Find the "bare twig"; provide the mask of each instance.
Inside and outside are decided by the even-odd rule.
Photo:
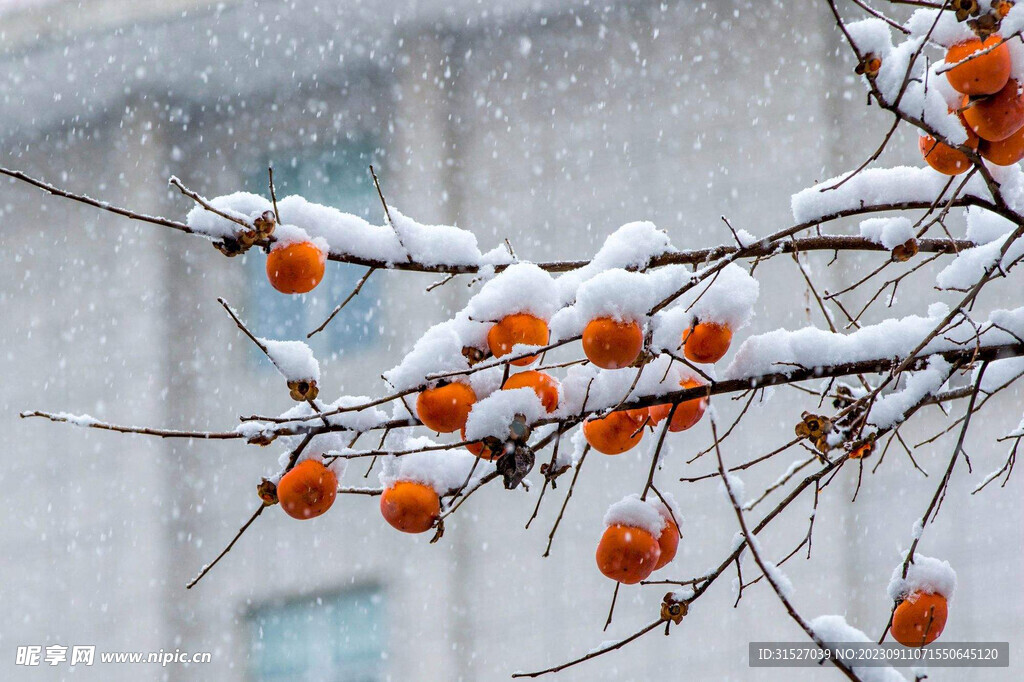
[[[734,493],[726,475],[720,448],[716,446],[716,455],[719,473],[726,482],[725,489],[734,509],[743,536],[755,561],[783,605],[788,614],[822,650],[828,650],[827,646],[821,638],[796,610],[786,595],[786,590],[780,585],[773,569],[769,569],[767,565],[760,555],[758,543],[748,529],[741,506]],[[845,661],[838,657],[829,657],[830,661],[851,680],[856,680],[860,679]],[[716,443],[718,442],[716,426],[713,413],[711,419],[711,426]]]
[[[65,413],[55,413],[39,411],[27,411],[19,413],[21,418],[41,417],[54,422],[69,423],[78,426],[103,430],[152,436],[163,438],[175,438],[221,440],[244,438],[244,434],[233,431],[223,432],[186,431],[182,430],[116,425],[100,421],[84,415],[73,415]]]
[[[206,199],[197,193],[186,187],[177,177],[173,176],[169,179],[169,183],[179,189],[182,194],[190,198],[204,209],[240,226],[248,230],[254,227],[249,221],[216,208]]]
[[[112,205],[105,201],[94,199],[83,194],[77,194],[54,186],[42,180],[37,179],[17,170],[0,167],[0,174],[22,181],[55,196],[67,199],[134,220],[171,228],[191,235],[195,232],[189,225],[162,217],[149,215]]]
[[[354,288],[346,298],[341,303],[337,305],[323,322],[316,328],[307,334],[307,338],[310,338],[324,329],[345,306],[353,299],[357,296],[364,285],[370,277],[377,269],[371,266],[358,281]]]
[[[548,542],[543,557],[548,557],[551,549],[554,537],[560,524],[565,512],[586,457],[591,448],[588,444],[584,449],[579,460],[576,464],[573,476],[565,498],[559,513],[548,537]]]
[[[512,678],[535,678],[547,674],[561,671],[623,647],[662,625],[666,622],[660,618],[637,632],[623,639],[596,649],[581,657],[560,665],[534,672],[517,672],[512,674]]]
[[[229,552],[241,537],[263,512],[268,505],[260,505],[246,522],[241,526],[236,534],[228,544],[217,556],[213,561],[203,567],[196,577],[186,585],[186,589],[190,589],[196,585],[214,566],[218,564],[223,557]]]

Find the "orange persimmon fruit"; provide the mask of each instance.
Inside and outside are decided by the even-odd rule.
[[[502,454],[501,450],[496,452],[483,441],[469,442],[465,447],[472,454],[484,460],[494,460],[499,458]],[[461,427],[461,436],[463,441],[467,441],[465,426]]]
[[[669,426],[669,432],[679,432],[690,428],[700,421],[705,411],[707,404],[707,397],[702,397],[680,402],[676,408]],[[655,426],[668,416],[672,410],[672,405],[667,403],[651,406],[649,409],[650,423]],[[692,377],[687,377],[680,382],[680,386],[685,389],[695,388],[704,385]]]
[[[559,397],[558,384],[549,374],[533,370],[526,370],[510,376],[502,386],[502,390],[508,390],[522,388],[529,388],[533,389],[547,412],[552,412],[557,408]]]
[[[919,149],[925,161],[935,170],[946,175],[954,176],[964,172],[971,167],[971,163],[966,154],[928,135],[919,136]],[[973,147],[977,145],[977,136],[970,132],[974,139]]]
[[[619,322],[606,316],[589,321],[583,332],[582,343],[584,352],[589,361],[602,369],[620,369],[632,365],[639,355],[643,346],[643,333],[638,322]]]
[[[277,291],[287,294],[300,294],[309,292],[317,286],[323,278],[325,270],[325,255],[313,242],[303,241],[273,247],[266,258],[266,272],[270,283]]]
[[[408,533],[421,533],[429,530],[440,515],[440,502],[438,494],[431,486],[411,481],[399,481],[385,489],[381,497],[380,506],[382,515],[389,524],[400,531]]]
[[[999,34],[992,34],[983,41],[975,37],[954,45],[948,49],[945,59],[946,64],[954,64],[962,61],[978,51],[985,50],[989,51],[947,71],[946,76],[951,86],[960,93],[968,95],[987,95],[996,93],[1006,85],[1011,73],[1011,57],[1009,49]]]
[[[981,155],[991,163],[1001,166],[1009,166],[1017,163],[1024,158],[1024,126],[1021,129],[1003,140],[991,142],[987,141],[982,141],[978,148]]]
[[[465,426],[470,411],[476,400],[476,395],[472,388],[466,384],[457,382],[426,389],[419,394],[416,404],[416,413],[421,422],[430,429],[442,433],[448,433],[456,431]]]
[[[599,542],[596,552],[596,559],[599,570],[608,578],[624,584],[635,584],[646,578],[652,573],[660,558],[661,550],[657,539],[646,530],[631,526],[612,525],[607,527]]]
[[[543,346],[548,343],[549,335],[549,330],[546,322],[538,317],[525,313],[516,313],[505,317],[490,328],[487,337],[488,345],[494,357],[501,357],[510,353],[516,344]],[[534,355],[515,360],[510,363],[517,366],[525,366],[531,364],[538,358]]]
[[[1019,91],[1019,86],[1016,80],[1010,79],[1000,91],[990,96],[972,98],[965,95],[963,102],[962,115],[968,126],[972,130],[982,139],[992,142],[1004,140],[1024,127],[1024,99]]]
[[[638,428],[645,426],[652,423],[650,417],[649,408],[638,408],[626,410],[627,415],[637,424]]]
[[[282,509],[291,517],[302,520],[314,518],[326,512],[333,504],[336,498],[338,483],[336,473],[319,462],[311,458],[298,463],[280,479],[277,485],[277,496]]]
[[[940,594],[915,592],[902,601],[895,609],[890,630],[894,639],[905,646],[912,647],[920,647],[933,642],[943,631],[948,615],[948,606],[946,598]]]
[[[874,443],[869,441],[860,446],[851,452],[849,456],[850,459],[861,459],[870,455],[874,449]]]
[[[929,135],[919,136],[919,149],[924,159],[932,168],[941,173],[952,176],[960,174],[972,166],[968,156],[957,149],[937,140]],[[979,137],[964,122],[962,115],[959,117],[968,138],[964,144],[971,149],[977,149],[979,145]]]
[[[721,324],[713,322],[701,322],[683,332],[682,339],[685,357],[692,362],[707,364],[716,362],[724,356],[730,345],[732,338],[732,329],[726,324]]]
[[[643,434],[643,426],[645,417],[642,410],[633,410],[629,411],[615,411],[602,418],[594,418],[586,420],[583,425],[584,436],[588,443],[596,450],[604,454],[615,455],[628,451],[634,447],[641,441]]]
[[[663,505],[658,505],[658,510],[667,521],[658,538],[658,542],[660,550],[660,555],[654,569],[656,571],[662,568],[671,562],[677,554],[678,546],[681,537],[681,533],[672,516]]]

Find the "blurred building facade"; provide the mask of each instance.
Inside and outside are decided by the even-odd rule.
[[[29,3],[1,14],[0,141],[5,165],[141,211],[181,218],[191,205],[165,185],[171,174],[208,197],[241,189],[265,193],[267,164],[274,164],[280,194],[295,193],[379,220],[366,166],[378,165],[389,201],[418,220],[468,226],[486,248],[508,238],[523,258],[581,257],[596,250],[607,233],[628,220],[653,219],[683,249],[728,241],[720,216],[757,235],[787,225],[791,193],[859,163],[884,131],[863,98],[825,5],[727,1],[685,2],[559,3],[431,1],[202,3]],[[530,530],[522,530],[536,497],[488,489],[465,505],[438,544],[396,533],[381,520],[373,498],[346,497],[325,517],[301,525],[270,509],[201,585],[187,592],[183,585],[218,552],[256,507],[255,482],[275,469],[278,452],[230,444],[152,440],[16,419],[19,409],[82,411],[113,422],[214,430],[232,426],[240,414],[269,413],[289,406],[282,382],[251,350],[215,301],[221,295],[237,306],[259,335],[298,339],[319,322],[363,272],[332,265],[323,286],[300,301],[284,300],[264,283],[260,254],[227,260],[201,240],[108,216],[4,181],[0,195],[4,364],[2,445],[9,459],[0,477],[8,496],[2,531],[9,557],[0,563],[6,619],[0,630],[5,680],[39,672],[8,666],[18,645],[95,644],[100,651],[211,651],[211,665],[149,669],[127,665],[75,670],[75,679],[408,680],[504,679],[513,671],[558,663],[650,622],[664,591],[623,589],[610,633],[601,632],[612,590],[591,558],[606,506],[642,486],[647,469],[639,453],[588,461],[548,559],[540,558],[565,489],[550,494]],[[892,452],[851,503],[858,472],[844,470],[818,508],[812,561],[787,564],[803,614],[840,613],[875,637],[889,615],[884,586],[932,489],[903,456]],[[1022,640],[1022,591],[1014,567],[1023,533],[1014,516],[1020,483],[972,497],[967,478],[959,480],[921,551],[950,559],[962,581],[947,630],[950,639]],[[776,671],[746,669],[747,641],[801,638],[769,591],[754,586],[733,610],[732,576],[724,576],[670,639],[654,634],[622,651],[562,674],[563,679],[777,678]],[[395,364],[424,330],[463,303],[469,290],[458,281],[427,294],[432,277],[382,273],[314,345],[322,360],[325,394],[380,394],[379,372]],[[711,470],[711,462],[683,463],[711,441],[706,423],[676,442],[659,477],[683,504],[684,538],[671,578],[698,576],[727,552],[736,524],[717,485],[668,483]],[[817,322],[791,260],[777,259],[761,266],[762,302],[750,333]],[[752,412],[725,455],[736,462],[788,441],[799,412],[817,401],[792,391]],[[1005,454],[990,443],[1019,420],[1020,391],[995,400],[970,450],[979,472],[993,470]],[[795,505],[763,541],[781,557],[804,536],[811,502]],[[836,290],[873,259],[812,257],[808,263],[824,286]],[[749,491],[770,483],[799,455],[789,455],[747,477]],[[945,423],[937,410],[905,436],[916,442]],[[911,160],[916,141],[898,138],[886,161]],[[939,440],[921,466],[936,469],[953,444]],[[937,670],[931,679],[1008,676]],[[730,419],[741,405],[721,401],[718,409]],[[895,312],[915,309],[912,295]]]

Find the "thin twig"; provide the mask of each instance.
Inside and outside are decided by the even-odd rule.
[[[278,208],[274,178],[273,166],[271,164],[268,168],[268,178],[269,192],[271,196],[272,204],[275,217],[278,224],[282,223]]]
[[[589,443],[584,449],[577,464],[566,495],[559,513],[548,537],[548,542],[543,557],[545,558],[549,556],[554,537],[560,524],[565,512],[586,457],[590,449]]]
[[[172,185],[179,189],[181,193],[190,198],[204,209],[240,226],[248,230],[253,228],[252,224],[246,220],[237,216],[227,213],[215,207],[206,199],[197,193],[186,187],[177,177],[173,176],[167,181]]]
[[[55,196],[67,199],[134,220],[171,228],[191,235],[196,232],[187,224],[161,217],[145,214],[115,206],[107,202],[95,199],[83,194],[77,194],[54,186],[42,180],[29,176],[21,171],[0,167],[0,174],[22,181]]]
[[[26,411],[19,414],[20,418],[31,418],[36,417],[48,419],[53,422],[68,423],[78,426],[118,432],[153,436],[163,438],[177,438],[215,440],[220,440],[244,438],[244,434],[234,431],[218,432],[189,431],[170,429],[163,429],[109,424],[83,415],[73,415],[65,413],[55,413],[40,411]]]
[[[344,300],[334,308],[327,318],[316,328],[307,334],[307,338],[310,338],[324,329],[347,304],[358,295],[363,286],[370,277],[377,269],[370,266],[357,283],[354,288]]]
[[[531,673],[517,672],[512,674],[512,678],[535,678],[547,674],[561,671],[623,647],[662,625],[666,622],[660,618],[637,632],[623,639],[596,649],[581,657],[560,665]]]
[[[606,631],[611,624],[619,590],[621,583],[617,581],[614,590],[613,595],[605,625],[602,631]]]
[[[822,650],[828,651],[828,647],[821,638],[796,610],[786,595],[785,591],[778,582],[773,569],[769,569],[765,561],[761,558],[758,543],[748,529],[741,506],[734,493],[726,475],[720,448],[716,447],[716,455],[719,472],[725,482],[725,488],[738,520],[741,532],[754,559],[769,584],[775,592],[789,615]],[[851,680],[861,680],[841,658],[829,657],[830,661]],[[716,443],[718,442],[716,426],[713,413],[711,419],[711,427]]]
[[[203,567],[197,576],[186,585],[186,589],[191,589],[229,552],[240,538],[263,512],[269,505],[261,504],[246,522],[241,526],[236,534],[228,544],[217,556],[213,561]]]

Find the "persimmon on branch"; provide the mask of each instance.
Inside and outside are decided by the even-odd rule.
[[[758,238],[724,220],[725,241],[703,249],[677,250],[668,234],[645,222],[625,224],[589,259],[531,263],[518,257],[508,240],[482,252],[473,233],[455,226],[419,224],[390,205],[371,167],[383,214],[381,226],[294,195],[278,199],[270,170],[266,197],[243,192],[209,199],[172,177],[171,182],[193,205],[184,221],[143,214],[54,186],[16,170],[0,168],[0,173],[55,196],[135,220],[209,240],[225,256],[263,251],[269,282],[284,296],[316,289],[332,261],[366,267],[365,273],[310,337],[337,319],[378,269],[442,274],[428,292],[462,275],[474,275],[475,292],[462,310],[428,330],[396,366],[382,374],[384,390],[324,401],[318,361],[303,341],[261,338],[225,300],[218,299],[232,321],[281,374],[294,406],[281,415],[249,415],[222,431],[193,431],[117,425],[85,415],[36,411],[21,414],[85,427],[164,438],[239,440],[256,447],[281,446],[284,452],[256,487],[261,502],[218,556],[187,585],[191,589],[219,563],[268,508],[277,506],[294,519],[307,520],[328,512],[339,493],[379,499],[380,513],[396,530],[443,537],[446,521],[475,493],[499,479],[507,489],[529,488],[535,470],[544,480],[526,527],[535,520],[546,493],[572,472],[543,556],[548,557],[588,457],[611,456],[636,448],[650,432],[644,485],[608,509],[596,554],[598,569],[615,583],[607,629],[622,585],[670,586],[655,620],[632,634],[571,661],[514,677],[550,674],[623,648],[650,632],[679,624],[722,575],[736,568],[738,604],[746,590],[768,584],[788,614],[818,647],[867,637],[837,616],[804,617],[780,567],[801,554],[810,561],[819,500],[849,463],[859,493],[866,462],[882,444],[873,473],[895,441],[921,471],[899,430],[926,405],[952,406],[967,398],[966,410],[934,438],[958,428],[956,443],[927,508],[916,519],[912,538],[887,590],[893,611],[884,631],[905,646],[923,646],[942,634],[953,573],[948,563],[918,553],[925,528],[939,512],[973,420],[994,395],[1024,375],[1024,306],[976,318],[975,305],[991,282],[1014,277],[1024,254],[1024,117],[1024,6],[1008,2],[888,3],[916,7],[902,22],[858,0],[848,5],[869,18],[847,22],[834,0],[826,0],[872,103],[893,118],[876,149],[853,171],[795,193],[787,226]],[[658,474],[665,459],[683,446],[673,435],[695,426],[725,395],[744,403],[722,435],[711,412],[712,442],[685,460],[691,466],[713,451],[717,470],[673,482],[687,486],[719,478],[742,531],[714,570],[688,579],[670,576],[686,513]],[[781,255],[792,262],[792,277],[807,289],[807,314],[822,324],[746,337],[725,366],[717,367],[753,314],[759,293],[757,265]],[[817,409],[792,415],[795,438],[741,462],[726,464],[722,446],[772,386],[819,398]],[[921,287],[935,264],[934,288],[957,293],[954,305],[933,304],[925,314],[870,321],[881,305],[891,309],[898,286]],[[802,497],[811,502],[806,535],[777,561],[756,536]],[[833,292],[821,286],[805,259],[813,252],[832,253],[827,268],[849,253],[884,254],[882,260]],[[874,167],[902,126],[918,130],[925,168]],[[737,474],[775,461],[796,448],[800,456],[765,490],[744,501]],[[986,477],[975,493],[1013,469],[1024,424],[1004,438],[1012,443],[1004,465]],[[380,488],[344,482],[352,461],[369,461],[360,478],[379,472]],[[850,679],[863,678],[857,667],[835,657],[831,662]],[[966,214],[967,233],[958,237],[950,217]],[[843,234],[842,220],[861,218],[858,234]],[[858,309],[846,304],[860,292],[868,300]],[[961,374],[971,375],[966,388],[949,385]],[[779,497],[756,524],[748,519]],[[930,59],[939,48],[947,48],[944,63]]]

